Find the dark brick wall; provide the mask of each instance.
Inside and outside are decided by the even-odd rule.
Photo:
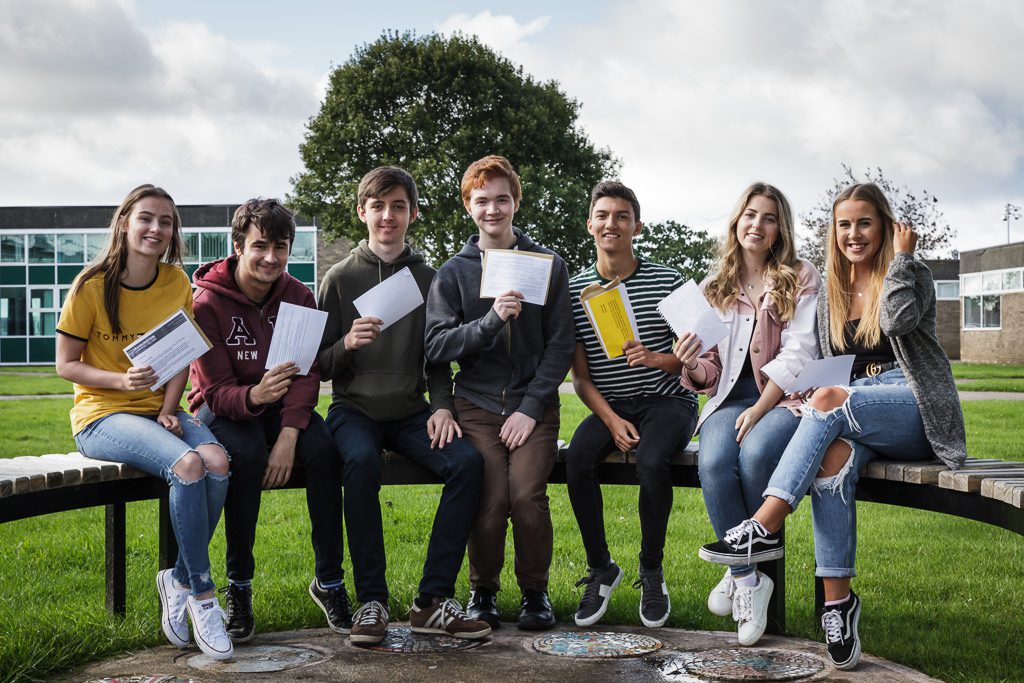
[[[350,252],[354,245],[345,238],[339,238],[331,242],[325,241],[322,228],[317,230],[317,284],[321,283],[326,273],[331,267],[345,258]]]
[[[938,300],[936,308],[936,332],[941,346],[949,358],[953,360],[959,359],[961,354],[961,312],[959,300]]]
[[[961,268],[959,272],[963,274],[1019,267],[1024,265],[1024,242],[1008,244],[963,252],[960,255]]]

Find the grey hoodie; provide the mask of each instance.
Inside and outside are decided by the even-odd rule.
[[[515,227],[516,249],[554,255],[554,264],[545,306],[524,303],[519,317],[503,322],[493,308],[493,299],[480,297],[482,266],[478,235],[471,236],[462,251],[438,269],[428,297],[425,346],[428,360],[433,363],[459,362],[460,369],[455,378],[455,394],[490,412],[505,415],[519,411],[541,423],[546,407],[559,405],[558,387],[564,380],[573,359],[575,343],[574,325],[569,294],[567,268],[561,257],[535,243]]]
[[[425,311],[421,306],[382,332],[374,342],[353,352],[345,350],[344,338],[359,315],[353,303],[356,298],[403,268],[408,267],[425,298],[435,271],[424,262],[422,256],[407,246],[395,261],[386,264],[377,257],[363,240],[346,258],[332,267],[325,276],[318,294],[318,307],[329,314],[318,358],[319,367],[324,378],[332,380],[333,396],[332,407],[343,405],[358,410],[376,421],[390,421],[409,417],[428,408],[423,392],[429,388],[431,410],[443,408],[452,410],[450,365],[424,366],[423,342]]]

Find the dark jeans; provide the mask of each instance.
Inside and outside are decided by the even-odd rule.
[[[456,437],[450,445],[440,449],[431,449],[426,427],[430,414],[427,410],[404,419],[379,422],[354,409],[336,405],[328,412],[327,423],[339,450],[343,464],[345,495],[344,508],[357,600],[363,603],[374,600],[387,604],[389,595],[386,579],[386,559],[379,497],[381,470],[380,450],[387,448],[432,471],[445,481],[431,531],[419,592],[446,597],[454,596],[456,579],[461,567],[471,526],[478,506],[483,468],[481,457],[467,440]]]
[[[280,407],[268,406],[260,416],[251,420],[237,421],[215,416],[205,404],[197,414],[227,450],[231,458],[230,479],[224,511],[225,523],[227,576],[230,580],[238,582],[250,581],[254,576],[255,563],[253,552],[261,500],[262,482],[270,452],[281,430]],[[293,474],[300,468],[305,472],[307,506],[312,526],[311,535],[315,558],[315,575],[322,585],[342,581],[342,563],[344,547],[342,521],[342,472],[334,442],[322,418],[313,411],[307,428],[301,432],[297,441]]]
[[[696,407],[692,403],[678,398],[661,396],[647,396],[642,398],[608,403],[615,413],[635,426],[641,438],[634,451],[639,483],[639,513],[641,536],[640,565],[652,570],[661,566],[673,493],[670,461],[673,455],[681,451],[693,435],[697,419]],[[589,567],[605,567],[611,560],[606,541],[603,514],[603,500],[597,473],[598,465],[608,454],[617,450],[612,434],[598,417],[592,414],[579,424],[568,447],[566,459],[568,494],[581,533]]]

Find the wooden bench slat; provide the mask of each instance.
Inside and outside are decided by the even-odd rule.
[[[903,481],[907,483],[922,484],[938,484],[940,473],[952,471],[945,465],[936,461],[930,461],[916,466],[904,465],[903,470]],[[974,469],[990,469],[1002,466],[1008,463],[995,459],[968,459],[959,471]]]
[[[987,478],[1013,476],[1017,474],[1024,474],[1024,462],[1014,466],[1010,466],[994,469],[983,468],[973,471],[946,471],[940,473],[938,483],[939,487],[963,492],[974,493],[980,491],[981,481]]]
[[[1020,478],[1016,477],[1004,478],[996,477],[982,480],[980,493],[983,497],[990,498],[1000,498],[1000,491],[1008,484],[1024,484],[1024,474]]]

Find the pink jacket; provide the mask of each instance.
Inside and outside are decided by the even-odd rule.
[[[725,401],[736,382],[749,350],[755,380],[759,391],[763,391],[766,381],[770,379],[783,388],[793,381],[806,362],[820,356],[816,325],[816,300],[821,278],[811,263],[802,259],[799,277],[800,291],[794,316],[788,323],[780,321],[770,298],[763,295],[756,313],[757,324],[755,329],[755,307],[742,290],[733,309],[727,312],[715,310],[730,330],[729,338],[703,354],[697,361],[706,371],[706,381],[701,387],[692,382],[686,371],[682,372],[681,382],[683,386],[699,393],[712,394],[701,413],[697,428]],[[783,398],[777,405],[791,408],[799,405],[798,401]],[[700,284],[702,292],[710,280],[710,276]],[[765,286],[765,293],[772,290],[772,282]]]

